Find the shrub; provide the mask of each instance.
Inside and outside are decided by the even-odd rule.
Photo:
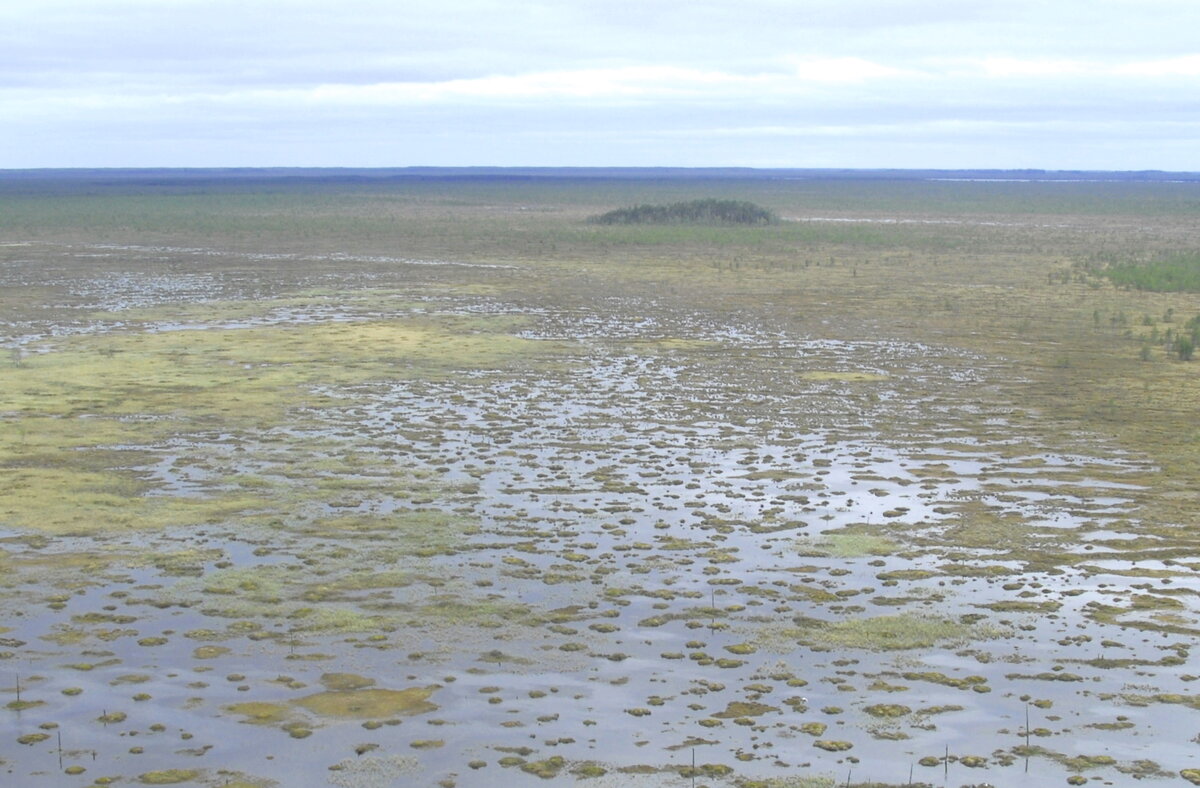
[[[1128,263],[1113,265],[1101,269],[1099,273],[1113,282],[1116,286],[1156,292],[1200,292],[1200,253],[1184,253],[1141,264]]]

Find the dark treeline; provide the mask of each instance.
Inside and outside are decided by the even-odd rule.
[[[716,224],[761,225],[777,223],[780,219],[771,211],[748,201],[718,200],[712,198],[659,205],[644,204],[614,210],[592,218],[593,222],[601,224]]]

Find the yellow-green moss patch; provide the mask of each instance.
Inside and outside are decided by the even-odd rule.
[[[202,774],[202,770],[188,769],[171,769],[146,772],[138,776],[139,782],[149,785],[160,785],[175,784],[193,781],[199,778]]]
[[[243,722],[254,724],[269,725],[279,724],[290,718],[292,710],[288,705],[265,702],[247,702],[225,706],[226,710],[235,715],[243,717]]]
[[[416,715],[436,710],[438,706],[427,700],[439,686],[400,690],[376,689],[362,689],[346,691],[328,691],[301,698],[292,702],[320,716],[343,718],[380,719],[403,715]]]

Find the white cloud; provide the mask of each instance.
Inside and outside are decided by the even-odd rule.
[[[1024,59],[1007,57],[1001,58],[985,58],[980,64],[984,73],[990,77],[1037,77],[1083,75],[1099,71],[1096,64],[1073,60],[1044,58]]]
[[[799,138],[820,141],[826,163],[845,150],[845,165],[865,164],[853,139],[899,156],[925,141],[977,152],[981,167],[1000,155],[1053,167],[1073,134],[1112,135],[1105,156],[1127,144],[1130,158],[1106,166],[1139,168],[1151,146],[1177,157],[1177,168],[1200,168],[1200,58],[1196,44],[1200,5],[1194,0],[1013,0],[1002,3],[946,3],[942,0],[668,0],[600,5],[589,0],[404,0],[50,0],[4,0],[0,13],[0,167],[45,166],[101,151],[113,166],[157,149],[181,165],[211,159],[190,154],[188,145],[219,139],[219,151],[243,164],[280,163],[290,154],[337,165],[349,151],[390,161],[394,149],[415,165],[436,154],[440,163],[479,163],[480,150],[535,164],[550,153],[531,141],[544,133],[564,140],[562,156],[585,150],[619,165],[643,150],[643,164],[659,155],[677,164],[723,164],[752,146],[728,141],[735,135],[775,149],[774,162]],[[673,134],[678,148],[654,147]],[[589,137],[604,148],[578,144]]]
[[[990,77],[1061,77],[1126,76],[1149,77],[1200,76],[1200,53],[1163,59],[1122,61],[1106,61],[1039,58],[987,58],[979,62],[979,68]]]
[[[487,76],[473,79],[459,79],[436,82],[401,82],[370,85],[322,85],[311,92],[312,98],[361,102],[408,103],[481,99],[567,99],[628,98],[668,94],[693,94],[714,87],[742,86],[746,78],[717,72],[667,66],[642,65],[605,69],[588,69]]]
[[[860,83],[875,79],[915,76],[915,72],[856,57],[820,58],[816,57],[798,58],[790,55],[784,60],[792,65],[794,76],[800,80],[817,82],[840,83]]]
[[[369,85],[323,85],[301,92],[306,99],[331,102],[397,104],[467,101],[519,101],[555,99],[574,100],[719,100],[729,98],[755,99],[807,90],[807,83],[829,84],[862,83],[874,79],[901,76],[904,72],[856,58],[798,60],[790,71],[782,72],[744,74],[660,65],[635,65],[604,69],[587,69],[490,76],[434,82],[392,82]]]
[[[1200,54],[1193,54],[1174,58],[1125,63],[1117,66],[1113,69],[1114,73],[1124,75],[1150,77],[1185,76],[1200,76]]]

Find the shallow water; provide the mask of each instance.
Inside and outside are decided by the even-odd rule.
[[[85,785],[93,777],[195,767],[214,786],[236,773],[291,784],[365,785],[543,783],[500,758],[566,758],[567,766],[546,784],[575,784],[571,769],[592,762],[609,772],[587,784],[690,785],[679,770],[692,764],[726,764],[742,777],[823,776],[904,783],[911,767],[918,779],[1059,786],[1074,770],[1045,755],[1018,757],[1028,709],[1033,743],[1064,757],[1109,755],[1115,762],[1083,770],[1119,785],[1143,758],[1176,773],[1195,753],[1193,677],[1187,637],[1103,621],[1096,608],[1150,598],[1119,621],[1161,624],[1164,613],[1195,620],[1196,565],[1110,558],[1101,542],[1126,540],[1135,526],[1146,464],[1084,436],[1073,446],[1045,445],[1035,417],[1009,418],[984,358],[916,343],[803,337],[765,321],[686,309],[657,299],[602,299],[564,309],[466,297],[425,302],[433,312],[526,314],[526,338],[575,343],[556,363],[315,389],[334,404],[294,410],[295,423],[251,434],[215,429],[136,449],[153,457],[135,468],[155,496],[200,498],[218,489],[264,489],[278,517],[160,533],[33,539],[5,531],[5,694],[44,704],[10,713],[12,733],[0,748],[4,772],[31,785]],[[342,720],[308,712],[290,702],[320,691],[324,673],[356,673],[389,690],[436,686],[433,711]],[[909,629],[928,619],[949,627],[927,644],[881,651],[836,640],[836,624],[895,616]],[[227,707],[248,701],[276,703],[314,732],[294,739],[280,724],[249,725]],[[197,298],[226,288],[200,276],[151,284],[145,305]],[[130,308],[136,281],[114,277],[80,291],[90,307]],[[350,319],[333,309],[319,314],[278,311],[247,321]],[[853,744],[842,753],[818,749],[801,723],[827,723],[822,739]],[[57,731],[63,734],[64,764],[82,764],[87,774],[69,779],[58,770]],[[1038,549],[1070,555],[1090,547],[1086,560],[1039,564]],[[762,703],[770,709],[718,717],[734,701]],[[14,740],[48,723],[52,737],[30,746]],[[908,707],[895,719],[870,715],[876,703]],[[188,330],[195,325],[162,320],[137,330]],[[953,763],[913,766],[948,750]],[[966,754],[988,758],[985,769],[959,763]],[[97,721],[114,710],[129,715],[121,722]],[[640,776],[617,771],[640,766],[659,771]],[[180,249],[101,251],[178,254]]]

